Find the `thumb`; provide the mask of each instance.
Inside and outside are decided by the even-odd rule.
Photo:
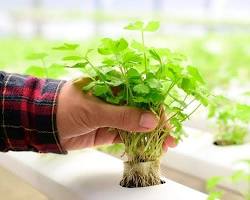
[[[98,113],[99,117],[98,118],[98,122],[97,122],[100,127],[109,127],[116,128],[128,131],[142,132],[146,132],[151,131],[156,128],[156,127],[158,123],[158,118],[151,112],[131,107],[125,106],[118,106],[107,104],[102,104],[102,105]]]

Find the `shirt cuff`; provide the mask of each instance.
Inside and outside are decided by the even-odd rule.
[[[67,153],[62,147],[60,143],[56,123],[56,119],[57,101],[60,90],[65,81],[61,81],[49,79],[39,79],[34,77],[15,74],[9,74],[1,72],[0,75],[0,123],[1,121],[0,130],[0,151],[7,151],[11,150],[16,151],[33,151],[43,153],[52,153],[65,154]]]

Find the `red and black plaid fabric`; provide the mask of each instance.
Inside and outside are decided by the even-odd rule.
[[[50,152],[63,154],[66,153],[62,148],[59,142],[56,124],[56,107],[57,97],[61,87],[65,81],[61,81],[46,79],[40,79],[28,76],[24,76],[15,74],[11,74],[0,72],[0,111],[1,109],[0,118],[0,151],[6,152],[10,150],[15,151],[32,151],[44,153]]]

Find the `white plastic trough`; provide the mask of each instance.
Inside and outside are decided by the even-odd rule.
[[[122,161],[118,159],[94,150],[86,150],[71,153],[67,156],[55,155],[41,155],[34,153],[19,153],[21,152],[0,153],[0,164],[25,180],[40,191],[47,195],[49,199],[54,200],[127,200],[136,200],[140,199],[147,200],[181,200],[185,199],[204,200],[208,197],[204,194],[177,183],[170,180],[166,180],[166,183],[158,186],[139,188],[124,188],[118,185],[121,178],[123,169]]]
[[[191,128],[185,128],[185,130],[189,136],[175,148],[169,150],[167,154],[164,157],[162,161],[163,169],[165,166],[166,174],[164,173],[167,177],[171,177],[171,179],[186,185],[200,191],[205,192],[206,180],[214,176],[229,176],[236,170],[242,167],[238,162],[245,159],[250,159],[250,144],[238,145],[223,147],[213,145],[213,135],[206,132]],[[232,199],[235,200],[243,199],[241,193],[247,190],[247,185],[243,184],[233,185],[227,182],[224,182],[219,185],[227,191],[227,195],[225,199],[230,200]]]

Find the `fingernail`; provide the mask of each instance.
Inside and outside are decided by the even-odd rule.
[[[157,118],[152,114],[148,112],[146,112],[142,114],[140,120],[139,125],[144,128],[148,129],[152,129],[156,127],[157,125]]]

